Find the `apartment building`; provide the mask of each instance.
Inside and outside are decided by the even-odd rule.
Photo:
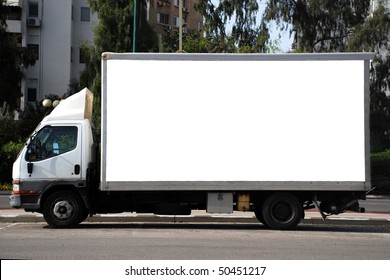
[[[148,20],[151,25],[158,34],[163,34],[165,28],[172,29],[179,29],[179,0],[150,0],[148,5],[149,13],[148,11],[149,18]],[[183,30],[184,34],[187,30],[195,30],[199,31],[202,27],[203,20],[201,15],[195,10],[194,6],[197,2],[197,0],[182,0],[182,20]]]
[[[93,38],[93,26],[97,21],[97,15],[92,13],[86,0],[7,0],[7,6],[10,6],[10,13],[7,17],[8,32],[13,33],[18,37],[21,46],[26,47],[34,52],[36,56],[36,60],[35,65],[28,67],[25,71],[25,76],[21,83],[22,98],[20,107],[23,109],[26,102],[33,102],[38,101],[51,94],[62,96],[67,90],[69,82],[72,78],[78,78],[85,65],[81,45],[82,42],[88,41],[92,42]]]
[[[45,96],[52,94],[61,96],[67,91],[69,82],[73,78],[78,79],[80,72],[85,68],[83,51],[81,47],[83,42],[93,42],[93,27],[98,21],[98,15],[91,12],[87,0],[7,0],[6,4],[9,8],[10,13],[7,17],[8,32],[13,33],[18,37],[21,46],[29,48],[36,54],[36,64],[25,69],[25,76],[21,83],[22,98],[20,108],[24,108],[27,102],[41,101]],[[156,32],[162,34],[165,28],[179,28],[179,0],[147,0],[147,13],[149,22]],[[189,29],[200,30],[202,23],[202,17],[194,8],[195,0],[183,0],[183,6],[182,14],[183,20],[183,32]]]

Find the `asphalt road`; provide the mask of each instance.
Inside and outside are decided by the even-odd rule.
[[[299,225],[296,231],[279,231],[269,230],[260,224],[236,224],[232,223],[216,224],[185,224],[128,223],[114,224],[84,223],[76,228],[68,229],[50,229],[43,223],[0,223],[0,259],[104,259],[108,260],[139,259],[160,259],[164,260],[175,259],[270,259],[301,260],[305,259],[322,260],[339,260],[343,259],[364,260],[390,259],[390,229],[389,224],[375,225],[312,224]]]
[[[386,197],[387,198],[371,198],[364,201],[361,201],[360,203],[362,207],[365,207],[367,212],[383,212],[390,213],[390,198]],[[9,203],[8,195],[0,195],[0,209],[5,209],[10,208]]]

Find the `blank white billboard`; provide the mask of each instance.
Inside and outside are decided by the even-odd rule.
[[[288,181],[365,181],[365,156],[364,61],[353,60],[303,61],[213,61],[173,60],[131,60],[113,59],[106,61],[106,114],[105,171],[106,181]]]

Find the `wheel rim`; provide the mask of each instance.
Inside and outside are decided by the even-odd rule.
[[[284,201],[278,201],[273,204],[271,210],[271,214],[273,219],[281,223],[286,223],[290,222],[293,218],[294,217],[294,213],[293,209],[290,204]]]
[[[71,202],[67,200],[62,200],[64,201],[57,201],[54,206],[53,211],[54,216],[58,219],[62,220],[66,220],[73,216],[74,210],[74,206]]]

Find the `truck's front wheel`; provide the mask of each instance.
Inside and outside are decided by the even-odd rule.
[[[262,209],[262,216],[265,224],[272,229],[283,230],[294,229],[303,217],[303,210],[302,205],[298,199],[293,195],[289,193],[275,193],[267,198],[264,203]]]
[[[49,196],[44,204],[43,213],[44,218],[49,225],[55,227],[70,227],[78,224],[83,221],[83,219],[85,216],[85,209],[83,205],[82,201],[78,195],[72,192],[66,191],[59,191],[54,193]]]

